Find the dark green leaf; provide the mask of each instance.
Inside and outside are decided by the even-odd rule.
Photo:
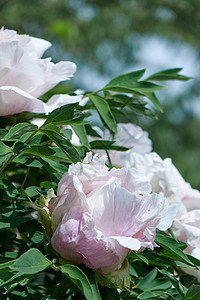
[[[73,281],[73,282],[82,292],[86,298],[87,300],[91,300],[91,299],[95,300],[99,300],[101,299],[99,294],[97,290],[93,289],[92,288],[89,280],[82,270],[76,266],[72,265],[66,265],[68,264],[61,266],[60,268],[63,274],[64,274]]]
[[[143,94],[154,104],[154,105],[160,112],[164,112],[163,111],[162,107],[158,99],[155,94],[155,93],[152,92],[150,93],[151,92],[147,93],[147,92]]]
[[[175,276],[164,270],[157,270],[166,277],[176,289],[181,296],[185,299],[186,298],[184,298],[186,294],[188,289],[183,285],[181,284],[180,280],[178,280]]]
[[[38,156],[51,156],[55,154],[55,151],[51,148],[45,146],[39,145],[33,145],[29,148],[24,150],[24,151],[22,152],[27,153]]]
[[[117,125],[114,117],[106,100],[100,96],[98,95],[89,95],[90,100],[92,101],[99,113],[102,118],[106,124],[110,129],[112,131],[115,133],[117,133]]]
[[[80,161],[80,159],[79,155],[77,151],[71,143],[65,138],[61,135],[49,130],[44,130],[43,128],[43,131],[62,151],[70,158],[71,162],[76,163]]]
[[[165,87],[146,81],[138,81],[142,76],[143,75],[145,70],[140,70],[138,71],[129,73],[118,76],[109,82],[102,90],[107,90],[112,91],[129,93],[140,92],[140,93],[147,92],[153,92],[161,89]]]
[[[144,74],[145,73],[145,69],[141,69],[141,70],[136,71],[120,75],[112,79],[105,87],[120,85],[125,85],[126,83],[138,81]]]
[[[146,80],[160,81],[173,80],[177,80],[186,81],[192,78],[183,75],[177,74],[183,69],[181,68],[173,68],[175,69],[170,69],[164,70],[160,72],[154,74],[147,78]]]
[[[113,145],[115,142],[116,141],[100,140],[96,140],[91,142],[90,141],[90,145],[91,149],[99,149],[108,150],[125,151],[132,149],[130,148],[129,148],[121,146]]]
[[[112,289],[104,286],[105,287],[102,287],[101,291],[101,295],[103,300],[121,300],[121,298],[117,290],[116,289]]]
[[[187,247],[187,244],[184,243],[180,241],[176,241],[176,240],[165,233],[160,231],[157,231],[155,242],[162,247],[163,247],[163,250],[159,253],[161,254],[168,257],[178,261],[180,261],[188,265],[193,266],[194,266],[192,262],[189,259],[186,254],[184,254],[182,250]]]
[[[17,154],[20,153],[26,149],[30,148],[29,147],[28,145],[22,142],[18,141],[16,141],[12,147],[12,151]]]
[[[2,139],[8,132],[8,130],[4,129],[0,129],[0,139]]]
[[[199,300],[200,298],[200,285],[195,285],[195,284],[191,286],[190,286],[188,290],[185,298],[183,299],[188,300]]]
[[[42,164],[36,159],[30,156],[22,155],[20,155],[13,159],[13,162],[28,166],[32,167],[41,168],[42,168]]]
[[[72,125],[72,127],[76,134],[79,138],[82,145],[89,149],[90,149],[90,145],[88,141],[87,133],[86,132],[85,125],[80,124],[78,125],[74,125],[76,124]]]
[[[82,121],[84,117],[83,113],[80,111],[75,111],[76,106],[77,108],[78,103],[73,103],[65,105],[64,105],[59,108],[55,109],[54,111],[50,113],[46,120],[46,121],[43,126],[43,127],[47,125],[48,124],[65,125],[69,124],[78,123],[82,122]]]

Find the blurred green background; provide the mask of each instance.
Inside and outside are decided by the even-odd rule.
[[[86,90],[94,90],[100,88],[113,77],[126,72],[146,67],[148,75],[166,68],[183,67],[183,74],[196,78],[188,82],[167,82],[168,89],[161,90],[158,95],[164,108],[164,114],[159,114],[159,121],[149,120],[143,117],[138,117],[137,123],[150,132],[150,136],[153,141],[154,149],[162,158],[171,157],[174,163],[187,181],[191,183],[193,187],[200,189],[200,96],[199,64],[200,44],[199,34],[200,30],[200,1],[194,0],[187,1],[161,0],[93,0],[89,1],[75,0],[0,0],[0,25],[6,28],[15,30],[19,33],[24,33],[49,40],[53,45],[44,55],[51,56],[55,62],[62,60],[70,60],[76,62],[78,69],[73,80],[60,85],[56,91],[64,93],[79,88]]]

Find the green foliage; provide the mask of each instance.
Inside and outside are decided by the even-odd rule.
[[[50,199],[55,197],[52,188],[56,191],[63,174],[68,171],[69,164],[81,162],[88,150],[104,150],[127,151],[131,149],[122,145],[115,145],[115,136],[118,122],[132,122],[140,116],[147,116],[151,118],[156,118],[155,110],[163,111],[155,92],[163,87],[153,83],[163,78],[185,80],[189,78],[178,74],[180,69],[170,69],[151,76],[145,80],[140,80],[144,74],[144,70],[136,71],[118,76],[112,80],[101,90],[84,94],[90,100],[82,107],[75,103],[65,105],[55,110],[47,116],[41,115],[45,123],[40,127],[29,123],[27,114],[20,114],[21,121],[17,123],[17,119],[13,117],[11,125],[9,118],[4,118],[0,132],[0,211],[1,215],[0,224],[0,288],[2,292],[9,300],[22,299],[102,299],[176,299],[198,297],[199,287],[195,284],[197,279],[183,273],[182,268],[192,268],[196,270],[200,265],[200,261],[182,252],[188,245],[158,230],[155,241],[159,246],[152,251],[147,249],[140,253],[130,252],[120,269],[107,274],[92,270],[82,265],[76,266],[62,260],[52,248],[51,243],[52,231],[50,214],[46,205]],[[113,136],[113,141],[103,140],[92,127],[93,123],[88,118],[95,110],[100,116],[99,126],[105,126]],[[76,146],[72,144],[72,129],[80,140],[80,145]],[[149,98],[154,108],[147,107]],[[33,215],[37,214],[36,210],[40,213],[40,217]],[[92,136],[93,140],[88,139],[88,135]]]

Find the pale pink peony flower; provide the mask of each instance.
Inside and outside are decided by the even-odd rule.
[[[53,234],[52,239],[52,245],[62,258],[71,263],[78,264],[82,262],[89,267],[104,273],[109,273],[120,268],[126,256],[130,250],[139,251],[145,248],[154,249],[156,229],[165,230],[170,227],[176,213],[176,210],[174,206],[165,207],[165,201],[163,197],[157,194],[150,194],[151,186],[144,176],[138,171],[134,169],[112,169],[110,172],[105,164],[106,156],[99,158],[97,154],[92,158],[92,154],[88,153],[83,163],[72,164],[69,168],[68,172],[64,174],[59,184],[57,194],[58,198],[50,200],[49,207],[51,218]]]
[[[178,208],[177,218],[181,217],[186,212],[195,208],[200,208],[200,192],[192,188],[190,184],[186,182],[177,169],[173,164],[170,158],[162,159],[160,157],[157,153],[152,152],[144,155],[139,155],[141,154],[131,152],[127,154],[126,158],[124,160],[124,166],[128,167],[132,167],[137,169],[144,173],[150,182],[152,188],[152,192],[161,193],[168,201],[168,203],[176,203]]]
[[[123,167],[124,165],[124,161],[129,154],[131,152],[144,154],[150,152],[152,149],[152,143],[148,136],[148,133],[138,126],[134,124],[130,123],[118,123],[117,126],[118,133],[116,134],[114,138],[108,129],[102,130],[98,127],[94,127],[94,128],[99,135],[100,135],[102,140],[113,140],[115,141],[114,145],[119,146],[127,147],[128,148],[130,147],[131,149],[125,152],[117,151],[113,150],[109,150],[109,155],[113,166],[118,167]],[[106,154],[105,153],[105,151],[99,151],[98,149],[98,153]],[[94,137],[90,137],[90,141],[94,139]],[[99,139],[100,138],[95,138],[95,139]]]
[[[0,32],[0,116],[10,115],[26,111],[41,113],[46,113],[46,105],[41,100],[37,99],[39,97],[55,86],[60,82],[68,79],[73,76],[77,66],[71,62],[60,62],[56,64],[52,63],[50,58],[42,59],[40,57],[47,48],[51,45],[49,42],[39,39],[30,37],[26,35],[19,35],[14,31],[1,29]]]

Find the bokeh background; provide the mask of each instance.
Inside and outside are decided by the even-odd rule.
[[[200,189],[200,84],[199,76],[200,55],[200,1],[194,0],[182,1],[166,0],[74,0],[0,0],[0,26],[52,41],[53,46],[45,53],[46,57],[52,56],[54,62],[62,60],[70,60],[75,62],[78,68],[74,78],[69,82],[63,83],[56,88],[56,93],[71,93],[74,89],[93,90],[99,89],[113,77],[123,73],[143,68],[147,69],[146,76],[165,68],[182,67],[185,75],[195,77],[188,82],[166,82],[168,88],[161,91],[158,95],[164,108],[164,114],[159,114],[159,121],[152,120],[142,117],[137,117],[137,123],[150,132],[150,136],[153,141],[154,149],[162,158],[171,157],[174,163],[187,181],[191,183],[194,188]]]

